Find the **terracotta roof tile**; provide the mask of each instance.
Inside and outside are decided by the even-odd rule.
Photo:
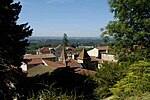
[[[55,68],[64,67],[64,64],[63,63],[53,62],[55,61],[44,60],[47,65],[51,67],[57,67]]]
[[[73,67],[79,67],[78,64],[78,62],[72,59],[71,58],[68,62],[68,66]]]
[[[42,59],[38,58],[37,59],[33,59],[27,63],[28,65],[37,64],[43,64]]]
[[[94,71],[86,69],[77,68],[73,70],[76,72],[74,73],[82,74],[83,75],[87,75],[87,76],[96,74],[96,71]]]
[[[53,58],[57,57],[53,54],[44,54],[36,55],[26,54],[25,56],[24,54],[24,59],[31,59],[44,58]]]
[[[107,46],[100,46],[95,48],[99,49],[97,50],[108,50],[110,48]]]
[[[40,49],[40,52],[45,53],[50,53],[51,50],[54,50],[53,47],[44,47]]]
[[[43,65],[39,65],[35,66],[29,69],[28,69],[27,73],[28,72],[27,76],[30,77],[32,77],[38,75],[42,75],[43,74],[52,72],[54,69],[54,68]]]
[[[97,58],[93,56],[91,56],[91,61],[98,61],[98,63],[103,63],[104,61],[104,60]]]
[[[108,61],[94,57],[95,56],[91,56],[91,61],[98,61],[98,63],[102,63],[101,64],[105,62],[116,63],[115,61]]]
[[[67,66],[69,66],[71,68],[79,67],[78,64],[78,62],[72,59],[68,59],[66,60],[67,62]],[[65,64],[62,62],[64,61],[57,61],[57,63],[62,64],[64,65],[65,68]]]

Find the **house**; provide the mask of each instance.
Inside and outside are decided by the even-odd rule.
[[[105,53],[101,54],[101,59],[105,60],[104,61],[116,62],[119,61],[115,59],[115,55],[110,53]]]
[[[90,49],[95,47],[92,46],[78,46],[77,48],[86,49]]]
[[[72,57],[73,54],[76,53],[77,49],[69,46],[65,46],[65,47],[64,46],[60,44],[59,46],[58,44],[58,46],[54,48],[56,57],[60,57],[61,56],[61,52],[63,48],[65,48],[65,53],[66,51],[67,57]]]
[[[107,46],[101,46],[94,48],[91,50],[90,50],[87,52],[91,58],[91,65],[94,66],[94,67],[99,69],[100,67],[101,69],[102,63],[107,62],[117,62],[117,60],[115,58],[115,54],[109,53],[109,47]],[[97,68],[96,66],[97,64]]]
[[[108,53],[109,51],[109,47],[107,46],[100,46],[95,48],[94,48],[90,50],[87,52],[89,55],[89,56],[93,56],[99,58],[101,58],[101,54],[104,53]]]
[[[84,49],[83,49],[78,58],[78,61],[77,61],[73,59],[71,59],[68,57],[67,56],[65,48],[63,48],[62,51],[60,58],[62,58],[58,61],[54,61],[46,59],[43,59],[46,57],[40,56],[40,57],[42,58],[38,58],[39,56],[40,55],[36,56],[38,55],[35,56],[31,55],[25,55],[24,57],[27,59],[31,59],[27,64],[27,70],[25,70],[29,73],[28,76],[34,76],[40,74],[38,75],[43,74],[49,72],[51,72],[56,69],[63,68],[68,68],[68,70],[73,71],[71,72],[76,73],[84,75],[92,75],[96,73],[97,72],[88,69],[86,68],[90,67],[90,59],[91,59],[90,57]],[[87,69],[83,69],[82,65]],[[79,60],[79,64],[78,62]]]
[[[91,70],[85,69],[83,69],[79,67],[69,67],[69,69],[68,69],[64,66],[61,65],[65,65],[61,63],[63,62],[56,62],[45,60],[44,60],[47,64],[49,66],[42,65],[38,65],[32,68],[31,68],[27,71],[28,73],[28,75],[26,76],[31,77],[38,75],[41,75],[46,73],[50,73],[57,69],[61,69],[68,70],[70,72],[83,75],[90,76],[96,74],[96,72]]]
[[[56,61],[56,56],[52,54],[43,54],[35,55],[29,54],[25,54],[24,57],[24,59],[28,60],[27,61],[22,63],[21,67],[23,71],[27,71],[29,69],[34,67],[38,65],[46,65],[46,62],[45,64],[44,60],[55,61]]]
[[[45,47],[37,49],[36,52],[37,55],[42,54],[55,54],[55,51],[53,47],[49,46],[50,47]]]

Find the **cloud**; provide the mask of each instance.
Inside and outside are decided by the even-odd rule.
[[[46,4],[47,3],[48,4],[57,2],[55,3],[70,3],[76,1],[74,0],[47,0]]]

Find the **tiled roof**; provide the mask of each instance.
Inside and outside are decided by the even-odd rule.
[[[93,56],[91,56],[91,61],[97,61],[98,63],[102,63],[105,62],[101,59],[97,58]]]
[[[102,63],[101,64],[105,62],[116,63],[115,61],[109,61],[101,59],[91,56],[91,61],[98,61],[98,63]]]
[[[66,46],[65,48],[66,50],[70,50],[74,52],[78,50],[77,49],[72,47]]]
[[[27,63],[28,65],[37,64],[43,64],[42,59],[38,58],[37,59],[33,59]]]
[[[78,62],[72,59],[68,59],[66,60],[67,62],[67,66],[71,67],[69,68],[79,67],[78,64]],[[65,65],[62,61],[57,61],[57,63],[62,64],[64,65],[65,68]]]
[[[72,59],[68,60],[68,66],[73,67],[79,67],[78,64],[78,62]]]
[[[30,77],[32,77],[38,75],[42,75],[43,74],[52,72],[54,69],[54,68],[43,65],[39,65],[35,66],[29,69],[28,69],[27,73],[28,72],[27,76]]]
[[[99,49],[97,50],[108,50],[110,48],[107,46],[100,46],[95,48]]]
[[[69,51],[75,51],[73,52],[77,51],[77,49],[69,46],[65,46],[65,50],[67,51],[71,50]],[[55,51],[61,50],[63,47],[61,44],[59,45],[53,49],[57,50]]]
[[[25,56],[24,54],[24,59],[31,59],[44,58],[53,58],[57,57],[53,54],[42,54],[36,55],[26,54]]]
[[[78,59],[90,59],[90,57],[85,49],[83,49],[80,54],[79,53]]]
[[[86,75],[87,76],[96,74],[96,72],[91,70],[85,69],[77,68],[73,70],[76,72],[74,73],[83,74],[81,75]]]
[[[44,60],[47,65],[51,67],[59,68],[60,67],[64,67],[64,64],[63,63],[53,62],[55,61]]]
[[[61,67],[65,67],[65,63],[64,65],[63,61],[59,61],[55,62],[47,60],[44,60],[47,65],[51,67],[56,67],[57,68]],[[68,66],[71,68],[78,67],[79,67],[77,62],[76,61],[71,59],[71,60],[66,61],[68,62],[67,65]]]
[[[40,49],[40,52],[45,53],[49,53],[51,51],[49,50],[54,50],[53,47],[44,47]]]

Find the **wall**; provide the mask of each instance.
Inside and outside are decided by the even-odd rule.
[[[106,61],[110,61],[117,62],[117,60],[115,60],[115,55],[111,54],[101,54],[101,59],[105,60]]]
[[[91,50],[90,50],[87,52],[89,56],[99,57],[99,50],[95,48]]]

